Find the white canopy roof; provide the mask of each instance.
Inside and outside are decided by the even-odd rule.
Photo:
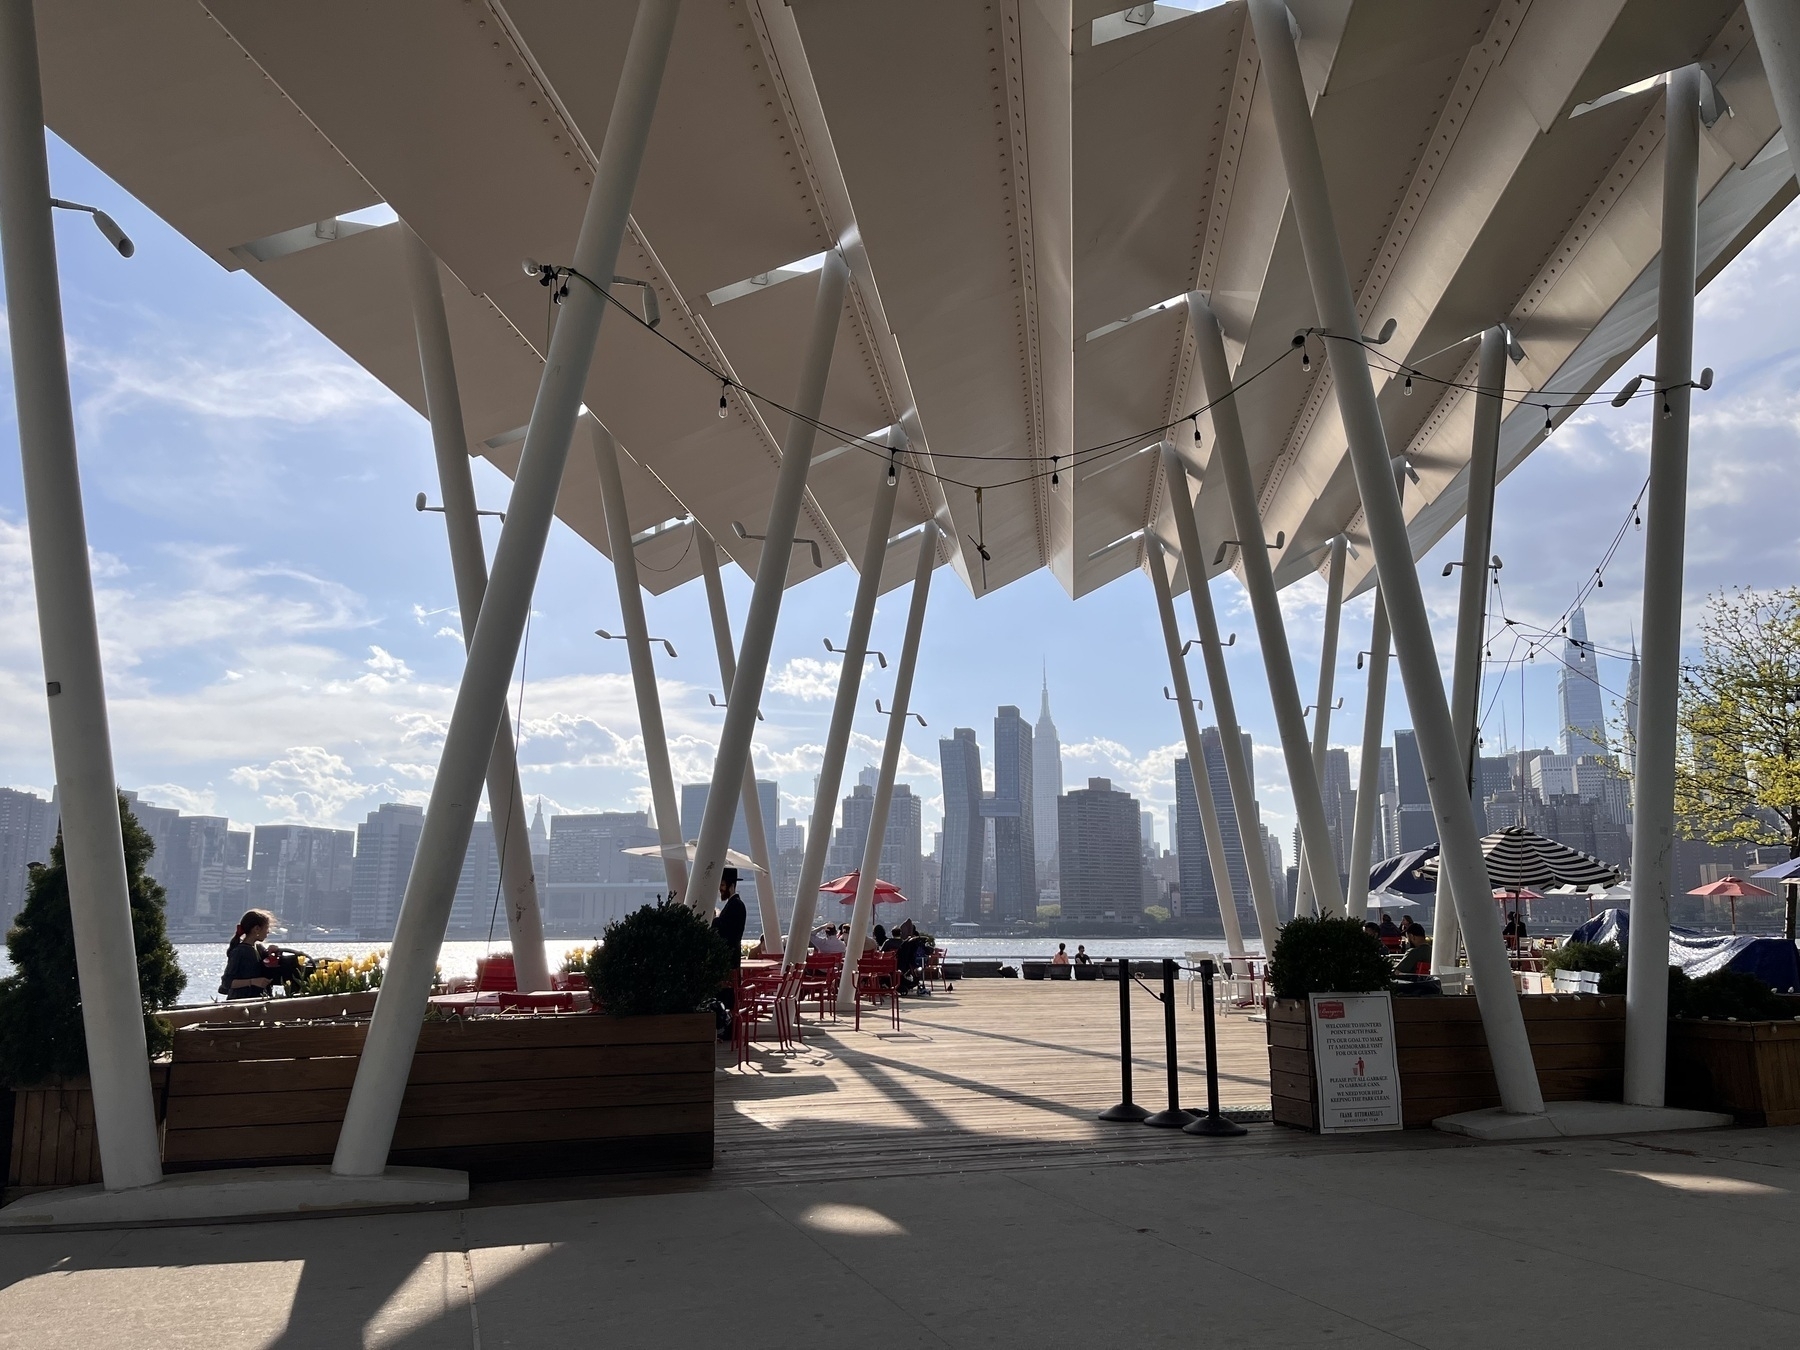
[[[609,315],[585,398],[626,449],[630,522],[641,533],[692,516],[747,570],[769,503],[786,417],[737,399],[721,421],[718,383],[684,351],[779,402],[791,398],[815,283],[801,262],[837,242],[851,259],[851,287],[821,420],[858,437],[900,424],[911,444],[893,533],[946,512],[945,557],[970,584],[1001,586],[1043,566],[1079,596],[1141,565],[1140,530],[1175,541],[1153,455],[1135,454],[1205,402],[1179,297],[1199,289],[1219,312],[1240,378],[1275,363],[1238,396],[1281,582],[1307,574],[1336,533],[1363,543],[1361,515],[1325,362],[1279,359],[1315,317],[1243,2],[1118,7],[1117,0],[685,0],[619,269],[654,290],[661,336]],[[441,258],[472,452],[511,472],[537,387],[550,306],[519,260],[568,261],[612,99],[634,0],[163,0],[59,0],[38,10],[50,126],[225,267],[246,270],[410,405],[424,404],[395,227],[345,220],[385,201]],[[1502,441],[1502,474],[1530,453],[1553,414],[1600,386],[1654,329],[1663,96],[1654,82],[1574,117],[1576,108],[1699,59],[1732,109],[1701,137],[1701,272],[1712,276],[1794,195],[1793,177],[1747,18],[1727,0],[1291,0],[1343,243],[1370,332],[1392,317],[1398,330],[1374,362],[1391,445],[1417,472],[1404,497],[1417,554],[1460,518],[1472,418],[1473,334],[1504,321],[1522,346]],[[822,433],[801,525],[828,567],[857,557],[887,455]],[[690,529],[677,524],[639,545],[643,582],[658,593],[698,574]],[[558,514],[596,548],[609,552],[591,460],[570,456]],[[1198,504],[1207,541],[1232,536],[1221,492],[1204,481]],[[1203,476],[1213,438],[1204,413],[1173,440]],[[1409,395],[1379,368],[1402,362],[1430,372]],[[911,575],[905,549],[890,554],[884,587]],[[805,548],[794,550],[790,585],[816,573]]]

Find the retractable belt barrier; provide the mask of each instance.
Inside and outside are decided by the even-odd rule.
[[[1203,987],[1203,1026],[1206,1058],[1207,1108],[1204,1115],[1182,1109],[1179,1102],[1179,1072],[1175,1002],[1175,987],[1178,963],[1168,957],[1161,961],[1162,993],[1149,992],[1163,1004],[1167,1081],[1167,1106],[1154,1114],[1133,1102],[1130,989],[1133,977],[1130,961],[1116,958],[1120,994],[1121,1102],[1099,1113],[1100,1120],[1139,1123],[1158,1128],[1179,1129],[1188,1134],[1205,1137],[1234,1137],[1247,1133],[1243,1126],[1222,1115],[1219,1100],[1216,1023],[1214,1003],[1215,964],[1209,959],[1188,968],[1198,973]]]

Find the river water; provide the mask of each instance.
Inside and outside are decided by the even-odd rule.
[[[1048,960],[1062,941],[1072,955],[1082,945],[1096,961],[1116,956],[1137,959],[1181,958],[1190,952],[1225,953],[1223,940],[1203,938],[1101,937],[1076,935],[1049,939],[981,937],[939,939],[939,943],[950,957],[998,959],[1011,963],[1024,959]],[[176,944],[177,960],[188,981],[181,1002],[188,1005],[214,999],[224,963],[225,946],[221,944]],[[506,950],[506,944],[480,941],[451,941],[444,943],[438,964],[445,978],[474,975],[477,959],[491,950]],[[385,950],[387,944],[374,942],[310,943],[303,948],[317,959],[340,959]],[[568,938],[547,940],[545,945],[551,969],[559,968],[567,954],[588,944]],[[0,947],[0,977],[11,972],[11,964]],[[1260,952],[1260,944],[1251,944],[1251,953]]]

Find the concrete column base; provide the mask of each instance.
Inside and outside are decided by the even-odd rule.
[[[391,1167],[377,1177],[336,1176],[325,1165],[217,1170],[173,1175],[146,1187],[110,1192],[96,1184],[44,1192],[22,1198],[0,1210],[0,1230],[56,1226],[129,1224],[264,1215],[271,1216],[363,1208],[466,1202],[470,1190],[466,1172],[416,1167]]]
[[[1586,1137],[1717,1128],[1734,1124],[1732,1115],[1701,1111],[1599,1102],[1551,1102],[1542,1115],[1512,1114],[1496,1108],[1455,1114],[1432,1121],[1435,1129],[1488,1141],[1499,1141]]]

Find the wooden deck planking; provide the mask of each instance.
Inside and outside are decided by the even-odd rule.
[[[1159,1158],[1204,1144],[1177,1132],[1101,1122],[1095,1114],[1119,1099],[1117,985],[984,980],[959,982],[954,991],[903,1002],[901,1031],[866,1014],[860,1033],[847,1018],[822,1022],[804,1014],[805,1050],[789,1056],[770,1043],[756,1045],[749,1065],[720,1075],[716,1129],[717,1168],[740,1181],[781,1180],[812,1174],[877,1175],[917,1168],[969,1170]],[[1227,1107],[1266,1108],[1271,1098],[1264,1026],[1238,1012],[1218,1016],[1221,1102]],[[1141,990],[1133,990],[1134,1096],[1152,1111],[1166,1104],[1162,1006]],[[1188,1008],[1186,986],[1177,986],[1177,1027],[1182,1105],[1192,1110],[1205,1104],[1202,1011]]]

